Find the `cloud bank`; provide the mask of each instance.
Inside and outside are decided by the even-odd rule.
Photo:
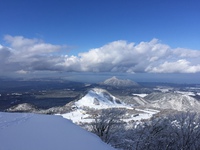
[[[173,49],[168,45],[162,43],[157,39],[153,39],[148,42],[140,42],[139,44],[131,43],[121,40],[112,42],[102,46],[102,47],[91,49],[89,51],[80,53],[76,56],[69,56],[66,54],[58,55],[60,50],[65,49],[65,46],[57,45],[50,44],[38,39],[29,39],[22,36],[13,36],[7,35],[3,38],[8,44],[9,46],[0,45],[0,74],[11,72],[19,74],[24,74],[36,72],[43,72],[48,71],[57,72],[115,72],[138,73],[146,72],[157,73],[195,73],[200,72],[200,50],[194,50],[190,49],[178,48]]]

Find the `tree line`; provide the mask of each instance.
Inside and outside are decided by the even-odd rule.
[[[129,150],[200,150],[200,114],[193,112],[177,112],[169,115],[163,116],[154,116],[149,120],[138,122],[134,122],[130,123],[128,128],[127,123],[123,122],[121,118],[126,112],[118,109],[106,109],[101,111],[100,115],[97,115],[94,122],[90,124],[88,129],[92,132],[99,136],[103,141],[109,144],[118,149]]]

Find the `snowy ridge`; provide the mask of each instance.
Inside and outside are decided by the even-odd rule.
[[[92,89],[82,98],[76,102],[75,101],[75,106],[79,108],[83,107],[87,107],[95,109],[101,109],[117,107],[129,107],[123,103],[118,99],[106,91],[106,90],[98,88],[93,88],[95,89]]]
[[[150,106],[162,109],[171,109],[181,111],[195,111],[199,112],[200,110],[199,111],[200,106],[200,102],[198,101],[194,98],[190,96],[178,93],[152,93],[145,97],[145,99],[149,101],[150,105],[149,103]]]

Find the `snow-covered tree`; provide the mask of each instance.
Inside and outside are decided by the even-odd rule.
[[[200,136],[200,118],[199,114],[191,112],[188,112],[184,113],[179,113],[173,116],[171,116],[171,131],[173,134],[172,140],[170,144],[169,142],[169,147],[175,148],[183,150],[191,150],[200,149],[200,142],[199,144]]]
[[[95,117],[95,121],[92,125],[91,131],[100,137],[104,142],[109,143],[113,140],[115,139],[116,141],[116,137],[115,137],[118,132],[117,131],[123,124],[121,120],[120,119],[124,113],[124,111],[122,110],[111,108],[113,109],[105,109],[101,110],[101,113]]]
[[[183,112],[175,114],[164,117],[157,117],[153,118],[150,120],[136,125],[134,129],[130,129],[130,130],[126,132],[125,143],[123,146],[126,145],[126,147],[119,147],[123,149],[144,150],[161,150],[159,149],[166,150],[195,150],[200,149],[200,142],[199,144],[200,136],[200,121],[199,116],[197,113],[187,112]]]

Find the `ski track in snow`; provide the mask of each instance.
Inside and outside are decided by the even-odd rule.
[[[7,115],[3,114],[5,115],[0,114],[0,129],[7,128],[5,127],[13,126],[13,125],[22,123],[26,121],[32,117],[34,115],[32,114],[23,114],[19,116],[21,117],[17,116],[19,115],[13,114],[13,116]],[[17,117],[12,117],[15,116]]]

